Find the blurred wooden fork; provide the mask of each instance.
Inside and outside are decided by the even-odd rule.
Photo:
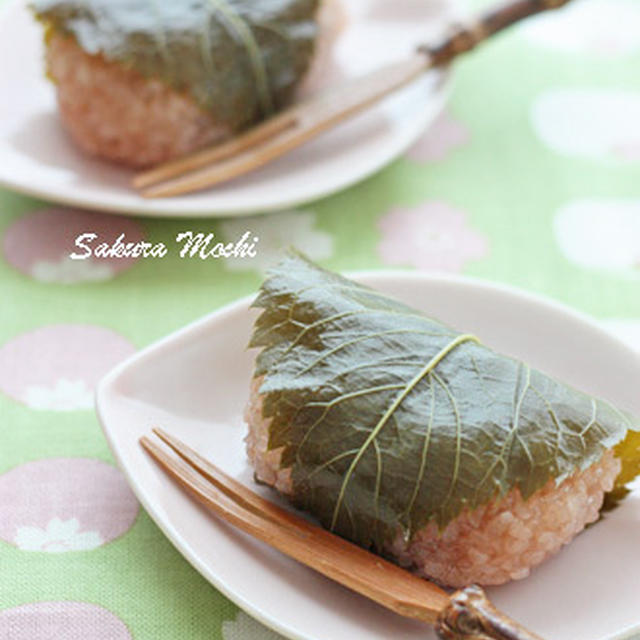
[[[433,624],[439,637],[448,640],[543,640],[496,610],[479,587],[471,586],[450,595],[435,584],[420,578],[262,498],[209,462],[176,438],[159,429],[153,429],[155,435],[179,456],[174,456],[163,446],[146,436],[140,439],[141,445],[184,490],[224,520],[335,581],[369,598],[400,615]]]
[[[467,26],[457,26],[451,35],[435,47],[421,46],[413,58],[390,65],[350,82],[344,86],[321,93],[293,106],[243,134],[228,141],[177,159],[140,173],[133,179],[133,185],[145,197],[163,197],[179,195],[203,189],[238,177],[262,166],[311,140],[320,134],[369,107],[395,91],[409,84],[428,69],[445,65],[462,53],[469,51],[492,35],[529,16],[565,5],[570,0],[511,0],[492,9]]]

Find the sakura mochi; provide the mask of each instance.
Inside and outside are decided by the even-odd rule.
[[[253,305],[262,311],[255,325],[251,346],[260,348],[245,417],[248,426],[247,451],[258,481],[271,486],[334,532],[425,577],[454,588],[470,584],[495,585],[526,577],[531,569],[559,551],[599,515],[606,496],[611,503],[624,495],[624,484],[637,474],[640,435],[632,418],[605,401],[584,394],[516,360],[496,353],[473,335],[458,332],[384,295],[321,268],[293,253],[271,272]]]

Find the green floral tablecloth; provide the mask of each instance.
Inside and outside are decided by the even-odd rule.
[[[290,243],[332,269],[391,267],[461,273],[519,286],[551,297],[593,315],[640,350],[640,3],[633,0],[582,0],[554,18],[544,18],[517,29],[458,64],[452,101],[433,128],[402,158],[363,183],[331,198],[264,217],[218,221],[130,219],[69,209],[0,190],[0,640],[97,639],[123,640],[206,639],[244,640],[277,637],[237,610],[188,565],[141,509],[114,464],[91,407],[96,381],[122,358],[217,307],[257,289],[263,269]],[[72,238],[89,229],[112,239],[119,234],[174,246],[176,233],[188,229],[234,239],[247,230],[260,237],[257,259],[249,260],[182,260],[176,250],[160,260],[69,261]]]

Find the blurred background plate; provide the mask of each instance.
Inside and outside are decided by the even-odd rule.
[[[449,73],[431,72],[374,108],[259,171],[212,190],[186,196],[160,200],[144,200],[129,187],[130,171],[87,156],[75,148],[62,128],[56,110],[54,86],[45,78],[41,27],[31,16],[24,0],[18,0],[6,6],[0,17],[0,144],[0,184],[18,191],[66,204],[121,213],[134,213],[151,216],[196,216],[209,217],[264,212],[298,205],[338,191],[368,177],[404,152],[425,130],[443,108],[448,93]],[[313,79],[314,88],[336,84],[408,54],[419,44],[437,39],[459,13],[449,0],[403,0],[396,2],[365,0],[342,0],[344,14],[331,59]]]

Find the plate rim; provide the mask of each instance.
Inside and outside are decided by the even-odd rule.
[[[427,74],[438,74],[437,87],[431,95],[434,108],[430,110],[421,110],[414,119],[410,135],[404,140],[392,135],[385,154],[371,155],[358,175],[340,173],[328,189],[309,182],[304,195],[294,194],[288,197],[278,198],[279,189],[272,189],[274,199],[261,204],[244,202],[218,209],[214,201],[210,204],[204,200],[194,205],[189,203],[189,195],[172,198],[146,199],[134,192],[123,194],[117,192],[113,195],[92,199],[74,195],[74,190],[55,183],[51,188],[34,186],[26,173],[23,177],[4,174],[0,164],[0,187],[28,196],[62,205],[120,215],[134,215],[142,217],[175,219],[190,218],[209,219],[267,214],[271,212],[302,206],[339,193],[368,179],[401,157],[427,131],[449,102],[453,87],[453,72],[451,68],[431,70]],[[28,9],[26,0],[6,0],[0,7],[0,25],[11,16],[12,11]],[[420,76],[404,89],[416,87],[426,76]],[[449,0],[453,11],[458,9],[458,0]],[[128,204],[128,198],[137,198]]]
[[[307,634],[302,635],[264,612],[261,608],[235,592],[220,579],[202,562],[178,529],[165,522],[155,510],[151,501],[145,490],[123,464],[117,447],[104,418],[105,398],[120,376],[130,369],[187,334],[204,326],[218,316],[231,314],[244,307],[248,309],[257,294],[253,293],[225,304],[148,345],[116,366],[99,381],[95,394],[95,410],[101,428],[113,456],[132,490],[149,516],[177,550],[198,573],[221,593],[249,615],[268,628],[292,640],[311,640]],[[343,272],[346,277],[359,281],[382,280],[389,282],[397,279],[438,284],[473,287],[488,291],[495,291],[545,308],[548,312],[564,314],[568,320],[585,324],[613,346],[623,351],[640,365],[640,354],[619,337],[607,329],[593,316],[550,297],[501,282],[494,282],[480,277],[456,275],[437,272],[427,273],[397,269],[370,269]],[[640,632],[640,623],[623,628],[612,635],[602,637],[597,640],[633,640],[633,635]]]

